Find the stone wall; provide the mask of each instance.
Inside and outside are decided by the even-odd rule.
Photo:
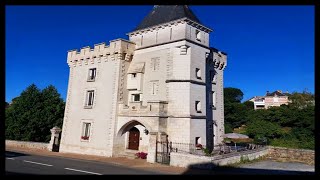
[[[278,160],[287,161],[291,161],[307,163],[307,164],[314,165],[315,161],[315,155],[314,150],[298,149],[285,148],[281,147],[277,147],[269,146],[269,151],[268,158]]]
[[[268,154],[268,148],[264,148],[257,150],[253,150],[235,153],[216,156],[210,157],[206,156],[202,156],[190,154],[186,154],[171,152],[170,155],[170,165],[172,166],[185,167],[194,167],[204,169],[209,169],[215,166],[219,165],[219,166],[237,163],[241,161],[241,159],[245,159],[252,160]]]
[[[6,140],[5,143],[6,147],[13,147],[30,148],[37,149],[48,150],[49,143],[42,143],[36,142],[22,141]]]

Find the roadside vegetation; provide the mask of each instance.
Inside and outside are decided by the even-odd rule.
[[[228,133],[233,132],[245,134],[252,138],[255,142],[260,143],[264,142],[269,145],[292,148],[313,149],[315,148],[315,116],[314,95],[306,91],[300,93],[296,92],[292,93],[288,98],[293,102],[288,105],[282,105],[279,107],[272,107],[268,109],[264,109],[254,110],[253,102],[248,101],[241,103],[243,96],[243,92],[237,88],[224,88],[225,124],[225,132]]]
[[[63,121],[65,104],[63,100],[55,87],[51,85],[41,90],[34,84],[32,84],[23,91],[18,97],[14,98],[10,104],[6,103],[5,114],[5,138],[9,140],[33,141],[36,142],[49,142],[51,135],[50,129],[56,126],[62,128],[62,123]]]

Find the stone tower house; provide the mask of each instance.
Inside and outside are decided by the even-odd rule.
[[[129,151],[135,152],[139,151],[148,152],[148,162],[154,162],[156,140],[166,140],[174,142],[206,145],[209,149],[223,140],[224,128],[223,79],[223,72],[227,62],[225,53],[209,46],[209,34],[212,30],[202,24],[190,9],[186,5],[162,6],[155,6],[151,11],[133,31],[128,33],[129,40],[120,39],[112,40],[107,46],[103,43],[95,45],[93,49],[84,46],[80,51],[74,50],[69,51],[67,60],[70,70],[67,98],[60,149],[61,152],[72,152],[108,156],[120,156]]]

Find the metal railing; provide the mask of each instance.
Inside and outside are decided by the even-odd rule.
[[[265,145],[261,145],[249,143],[240,143],[234,144],[226,143],[218,145],[213,146],[213,150],[210,154],[208,150],[207,150],[205,146],[201,145],[191,144],[187,143],[183,143],[169,142],[169,146],[170,152],[174,152],[191,154],[205,156],[213,156],[226,154],[235,153],[252,150],[259,149],[260,149],[266,146]]]

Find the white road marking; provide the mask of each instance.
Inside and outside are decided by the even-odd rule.
[[[80,170],[68,168],[64,168],[64,169],[74,171],[82,172],[90,174],[103,175],[99,173],[97,173],[86,171]]]
[[[9,159],[14,160],[14,158],[8,158],[8,157],[5,159]]]
[[[52,166],[54,165],[45,164],[31,161],[24,160],[24,162],[32,163],[46,166]]]

